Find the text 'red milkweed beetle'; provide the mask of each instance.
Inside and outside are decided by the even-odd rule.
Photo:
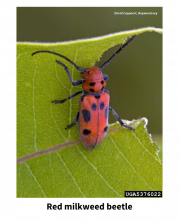
[[[135,130],[129,126],[124,124],[117,114],[109,105],[109,101],[110,97],[109,95],[109,91],[104,89],[106,85],[105,81],[109,79],[108,75],[101,72],[101,69],[108,65],[111,60],[126,46],[133,40],[136,35],[133,35],[130,39],[111,56],[109,60],[108,60],[100,67],[90,67],[86,69],[79,67],[72,61],[68,58],[60,54],[50,51],[42,50],[44,51],[37,51],[31,54],[33,55],[39,53],[49,53],[60,56],[74,65],[76,69],[82,71],[82,76],[83,80],[72,81],[72,79],[68,68],[65,64],[60,61],[55,61],[59,64],[64,67],[73,86],[76,86],[82,84],[83,91],[79,91],[73,94],[67,98],[62,100],[55,100],[51,102],[56,104],[60,103],[64,103],[66,101],[71,99],[82,92],[79,102],[79,110],[73,123],[67,126],[66,129],[68,129],[77,124],[79,119],[79,132],[82,142],[86,149],[92,149],[96,147],[104,138],[107,132],[108,124],[108,113],[110,109],[113,114],[121,125],[122,126],[127,128],[131,130]]]

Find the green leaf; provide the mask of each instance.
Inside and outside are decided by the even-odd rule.
[[[48,50],[63,54],[73,61],[79,66],[85,68],[92,66],[98,61],[103,53],[111,47],[126,42],[127,38],[144,32],[151,31],[162,33],[162,29],[150,28],[144,28],[137,30],[122,32],[96,38],[76,41],[52,44],[22,43],[17,43],[17,159],[17,197],[124,197],[124,191],[135,190],[162,190],[162,164],[156,152],[160,149],[156,144],[152,142],[146,130],[146,119],[135,120],[132,122],[124,122],[130,124],[137,130],[133,131],[121,127],[118,122],[108,127],[108,133],[102,143],[93,150],[89,151],[84,148],[79,138],[78,129],[76,126],[68,130],[63,129],[69,124],[73,122],[78,111],[78,96],[62,104],[55,105],[51,103],[54,100],[64,99],[75,92],[81,90],[81,86],[73,87],[70,82],[64,68],[56,64],[56,59],[64,62],[69,68],[73,80],[80,79],[80,72],[76,69],[64,59],[51,54],[42,53],[31,56],[32,53],[39,50]]]

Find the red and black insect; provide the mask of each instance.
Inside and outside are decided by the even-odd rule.
[[[79,110],[73,123],[67,126],[66,129],[70,129],[72,126],[77,125],[79,119],[79,131],[82,143],[88,149],[92,149],[96,147],[104,138],[107,132],[108,124],[108,112],[111,111],[121,125],[122,126],[131,130],[135,130],[129,126],[124,124],[117,114],[109,105],[110,96],[109,95],[109,91],[105,90],[106,82],[104,82],[110,78],[106,74],[102,73],[101,69],[108,65],[111,60],[126,46],[133,40],[136,35],[134,35],[121,47],[111,56],[109,60],[108,60],[100,67],[90,67],[86,69],[78,66],[72,61],[68,58],[60,54],[50,51],[35,51],[32,55],[39,53],[50,53],[61,57],[68,61],[73,65],[74,65],[76,69],[82,71],[81,75],[83,80],[72,81],[72,79],[68,68],[65,64],[60,61],[55,61],[59,64],[64,67],[73,86],[76,86],[82,84],[83,91],[79,91],[73,94],[67,98],[62,100],[57,100],[51,101],[56,104],[60,103],[64,103],[66,101],[71,99],[81,93],[82,93],[79,102]]]

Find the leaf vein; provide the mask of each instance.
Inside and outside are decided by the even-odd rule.
[[[78,150],[83,157],[93,168],[102,179],[108,186],[110,188],[119,196],[124,197],[118,193],[104,178],[98,171],[96,167],[88,160],[86,156],[84,156],[84,154],[80,151],[78,147],[77,148]]]
[[[27,167],[29,171],[33,177],[35,181],[38,185],[42,192],[44,196],[44,197],[48,198],[47,197],[41,186],[37,180],[35,176],[32,172],[30,168],[26,162],[25,164]]]
[[[141,178],[142,179],[144,180],[145,184],[149,187],[154,191],[154,190],[147,182],[136,170],[132,165],[127,159],[124,155],[118,148],[116,145],[116,144],[111,136],[109,135],[111,139],[114,144],[115,147],[118,151],[123,157],[130,166],[131,166],[135,173],[137,173]]]
[[[66,169],[72,178],[79,191],[83,196],[85,199],[85,196],[82,192],[80,188],[74,178],[72,174],[68,168],[66,164],[59,153],[57,152],[56,152],[60,159],[64,165]]]
[[[151,153],[148,149],[145,148],[145,147],[140,140],[134,133],[133,131],[132,134],[132,135],[136,138],[139,143],[140,145],[141,143],[141,145],[145,150],[146,151],[153,157],[154,157],[154,158],[158,163],[162,165],[162,164],[159,159],[158,159],[152,154]]]

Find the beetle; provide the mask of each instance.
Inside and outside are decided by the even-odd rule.
[[[109,79],[108,75],[102,73],[101,69],[107,66],[114,57],[126,46],[134,39],[136,35],[133,35],[130,39],[111,56],[104,64],[99,67],[94,67],[96,66],[90,67],[85,69],[76,65],[75,63],[65,56],[58,53],[46,50],[37,51],[31,54],[32,56],[38,53],[50,53],[59,56],[63,58],[72,64],[77,70],[82,71],[81,73],[82,79],[76,81],[72,81],[71,75],[68,68],[65,64],[58,60],[55,61],[64,68],[67,74],[72,85],[75,86],[82,84],[83,91],[79,91],[71,95],[67,98],[62,100],[55,100],[51,102],[56,104],[63,103],[71,99],[79,94],[81,94],[79,101],[79,111],[76,116],[74,122],[66,127],[65,129],[69,129],[75,125],[77,125],[79,119],[79,132],[81,140],[86,149],[90,150],[95,148],[104,138],[107,132],[108,126],[108,112],[111,111],[119,123],[124,127],[131,130],[135,130],[134,128],[124,124],[118,115],[109,105],[110,96],[109,95],[109,91],[104,89],[106,85],[105,81]]]

